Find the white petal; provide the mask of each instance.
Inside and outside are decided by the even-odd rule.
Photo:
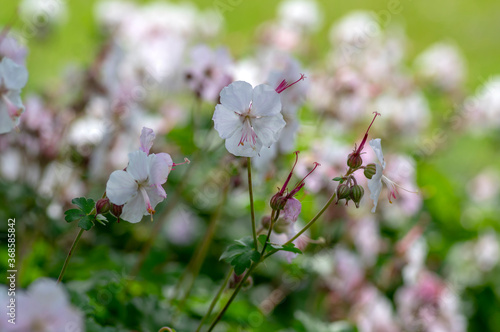
[[[137,192],[136,196],[135,196],[124,205],[120,218],[127,221],[131,223],[137,223],[141,221],[144,215],[148,214],[146,208],[144,200],[141,194]]]
[[[28,78],[28,73],[25,67],[17,64],[9,58],[4,57],[0,63],[0,78],[2,79],[3,83],[7,89],[12,90],[10,89],[18,90],[22,89],[26,85]]]
[[[252,94],[253,90],[252,86],[248,83],[243,81],[235,81],[223,89],[220,94],[220,103],[229,110],[240,113],[246,113],[250,106],[250,102],[252,101]]]
[[[156,205],[166,199],[167,195],[164,189],[161,185],[157,185],[159,186],[151,186],[147,188],[146,187],[146,191],[150,200],[150,203],[153,209],[154,209]]]
[[[385,169],[386,165],[383,154],[381,146],[381,139],[379,138],[375,139],[370,140],[369,144],[375,153],[383,169]]]
[[[270,86],[265,84],[261,84],[256,87],[253,91],[252,102],[252,107],[251,114],[254,116],[270,116],[275,115],[281,112],[282,107],[279,94]]]
[[[15,126],[15,124],[10,117],[7,109],[7,105],[5,105],[5,103],[0,100],[0,134],[6,133],[11,131]]]
[[[221,104],[218,104],[215,109],[215,111],[212,119],[214,122],[214,127],[217,131],[222,139],[226,139],[232,136],[242,125],[242,117],[233,111],[229,110]]]
[[[241,131],[237,131],[234,135],[226,140],[225,145],[227,150],[231,153],[236,156],[250,157],[254,157],[258,155],[262,147],[262,144],[258,138],[257,139],[255,146],[253,146],[247,142],[243,145],[240,144],[241,137],[242,133]]]
[[[143,151],[140,150],[129,153],[129,163],[126,170],[136,181],[141,182],[145,181],[148,177],[149,170],[148,155]]]
[[[378,202],[379,197],[382,189],[382,174],[383,170],[381,166],[378,164],[376,164],[376,173],[371,177],[373,178],[368,180],[368,187],[370,191],[370,197],[373,201],[374,202],[374,206],[371,211],[373,213],[375,212]],[[371,141],[370,144],[371,146]]]
[[[283,210],[284,213],[283,218],[288,222],[294,223],[296,222],[301,211],[301,202],[294,198],[290,198],[292,199],[287,200],[286,204]],[[292,228],[293,230],[293,225]]]
[[[266,116],[259,118],[252,118],[252,125],[258,137],[261,141],[263,146],[269,147],[275,142],[279,139],[280,133],[286,124],[281,113],[277,113],[276,115],[272,116]]]
[[[140,137],[140,142],[141,148],[139,149],[143,151],[147,154],[149,154],[149,152],[153,144],[153,142],[155,138],[155,134],[153,130],[149,128],[143,126],[142,131]]]
[[[138,185],[130,174],[126,172],[121,170],[117,170],[111,174],[106,186],[106,194],[112,203],[117,205],[121,205],[125,203],[131,199],[137,193],[138,189]]]
[[[165,153],[160,153],[158,154],[153,154],[149,155],[148,159],[149,165],[149,184],[152,185],[161,184],[165,183],[173,165],[172,159],[169,154]]]

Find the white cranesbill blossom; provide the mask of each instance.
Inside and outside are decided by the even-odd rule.
[[[129,154],[129,163],[126,170],[119,170],[115,171],[111,174],[106,187],[106,194],[112,204],[119,205],[124,205],[120,218],[133,223],[141,222],[143,215],[153,215],[155,206],[166,198],[166,193],[162,186],[166,181],[169,174],[174,164],[169,154],[165,153],[153,154],[148,154],[154,138],[154,134],[152,130],[144,127],[141,136],[141,149]]]
[[[0,134],[9,132],[19,124],[19,119],[25,108],[21,100],[20,93],[22,88],[26,85],[28,78],[28,73],[25,67],[17,64],[9,58],[4,57],[0,63]]]
[[[6,320],[11,319],[9,315],[5,315],[2,319],[0,326],[1,331],[10,332],[38,331],[45,332],[64,332],[69,331],[76,332],[80,332],[84,331],[83,314],[73,307],[64,288],[54,280],[46,278],[40,278],[33,282],[26,291],[16,291],[16,303],[18,312],[23,314],[16,315],[15,324],[9,323]],[[0,296],[0,303],[3,308],[8,307],[8,300],[7,296]],[[2,286],[0,290],[2,294],[7,294],[7,289]]]
[[[368,187],[370,191],[370,198],[374,201],[374,206],[371,211],[375,212],[378,203],[378,199],[380,195],[382,188],[382,182],[387,186],[389,190],[388,197],[390,203],[392,203],[392,198],[396,199],[397,187],[409,192],[384,175],[383,176],[383,172],[386,166],[381,146],[381,139],[373,139],[368,143],[375,153],[379,161],[379,164],[376,164],[376,172],[371,179],[368,180]]]
[[[281,113],[282,107],[279,94],[271,86],[263,84],[259,85],[254,88],[248,83],[243,81],[237,81],[232,83],[223,89],[220,94],[220,104],[217,105],[213,116],[214,126],[221,138],[226,140],[225,145],[228,151],[236,156],[251,157],[257,156],[261,150],[263,146],[269,147],[279,139],[280,132],[286,124]]]

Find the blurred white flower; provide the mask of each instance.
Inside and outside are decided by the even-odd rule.
[[[16,290],[16,300],[18,312],[19,313],[16,317],[15,324],[4,324],[7,320],[7,316],[3,318],[0,324],[2,331],[9,332],[65,332],[69,331],[74,332],[84,332],[83,314],[73,307],[70,302],[66,292],[62,285],[58,284],[53,280],[45,278],[40,278],[33,282],[26,291],[20,290]],[[3,309],[8,305],[4,302],[9,299],[3,295],[0,299]],[[7,290],[0,286],[1,294],[6,294]]]
[[[67,7],[66,0],[22,0],[19,6],[19,13],[24,22],[36,28],[43,28],[47,25],[64,23],[67,18]]]
[[[20,93],[22,88],[26,85],[28,78],[28,73],[25,67],[17,64],[9,58],[4,57],[0,63],[0,134],[9,132],[19,124],[19,119],[25,108],[21,100]]]
[[[415,63],[418,74],[428,82],[447,92],[457,91],[463,86],[466,75],[466,70],[465,61],[459,49],[452,44],[441,42],[433,45],[426,49],[416,58]]]
[[[322,16],[320,10],[316,1],[312,0],[285,0],[280,3],[278,7],[278,15],[281,22],[290,28],[305,30],[306,32],[315,31],[321,26]]]

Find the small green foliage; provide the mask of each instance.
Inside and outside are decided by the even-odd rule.
[[[78,206],[84,213],[88,215],[91,213],[95,206],[95,201],[92,199],[88,199],[84,197],[79,197],[81,198],[76,198],[72,200],[72,202],[73,204]]]
[[[79,207],[78,209],[72,209],[65,211],[65,221],[70,222],[78,221],[78,226],[83,229],[88,231],[94,226],[96,221],[100,222],[102,224],[108,220],[102,215],[96,216],[95,213],[95,201],[92,199],[88,199],[84,197],[72,199],[73,204]]]
[[[291,243],[284,245],[275,244],[270,242],[268,242],[268,246],[266,248],[266,253],[272,250],[278,250],[291,252],[299,254],[302,254],[302,251],[296,247],[295,248],[295,244]],[[267,237],[266,235],[259,235],[258,240],[264,247],[264,243],[265,244]]]
[[[260,259],[260,253],[254,248],[253,241],[251,237],[246,237],[236,241],[236,243],[229,246],[221,256],[219,260],[224,260],[229,263],[233,266],[236,274],[241,275],[245,270],[251,266],[252,262],[258,262]]]
[[[342,177],[335,177],[335,178],[331,180],[335,181],[341,181],[342,179]]]

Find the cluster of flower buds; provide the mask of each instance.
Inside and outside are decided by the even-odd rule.
[[[117,222],[119,223],[123,208],[123,205],[116,205],[110,202],[109,198],[105,197],[100,199],[96,202],[96,214],[104,214],[109,212],[114,216],[117,218]]]
[[[348,201],[351,200],[355,203],[356,207],[359,208],[359,204],[364,194],[364,188],[360,185],[358,185],[354,176],[350,175],[340,180],[341,182],[337,188],[337,200],[336,204],[338,204],[339,200],[344,199],[346,200],[346,205],[348,205]]]

